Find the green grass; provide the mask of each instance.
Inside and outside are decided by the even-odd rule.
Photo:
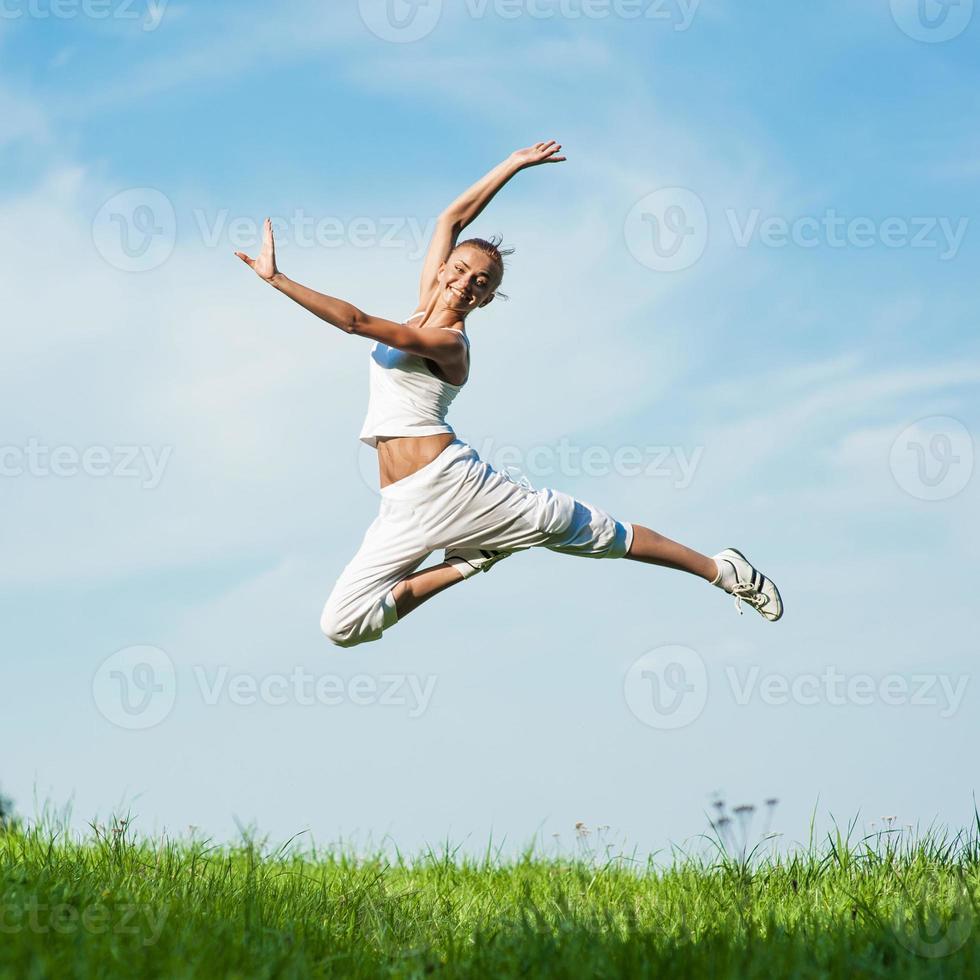
[[[677,855],[669,865],[643,864],[581,850],[575,858],[548,858],[532,852],[511,861],[430,854],[414,860],[273,848],[246,838],[238,846],[217,848],[204,842],[139,839],[121,823],[83,839],[40,827],[0,831],[0,977],[344,977],[577,977],[664,976],[725,978],[782,977],[980,977],[980,848],[976,834],[911,836],[895,832],[852,841],[853,829],[789,856],[731,858],[718,843],[713,856]]]

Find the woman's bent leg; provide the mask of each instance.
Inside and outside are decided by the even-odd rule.
[[[322,632],[337,646],[348,647],[380,639],[383,632],[398,621],[399,612],[393,591],[422,564],[430,552],[410,517],[383,503],[380,514],[369,527],[358,551],[342,572],[323,608],[320,623]]]
[[[407,576],[391,590],[396,606],[399,620],[433,596],[462,581],[463,577],[454,564],[443,562],[437,565],[417,571]]]

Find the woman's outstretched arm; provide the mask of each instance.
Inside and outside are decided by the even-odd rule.
[[[346,332],[378,341],[411,354],[417,354],[434,360],[441,365],[451,366],[465,348],[463,339],[453,330],[422,330],[367,314],[348,302],[320,293],[291,280],[279,271],[276,262],[274,235],[270,219],[266,219],[263,229],[263,244],[259,256],[254,259],[241,252],[234,253],[265,281],[321,319]]]
[[[544,163],[553,163],[565,161],[566,157],[558,155],[562,147],[555,140],[538,142],[530,147],[516,151],[468,189],[449,205],[438,218],[424,263],[420,281],[420,308],[424,305],[437,280],[440,267],[447,259],[456,245],[461,233],[485,208],[502,187],[517,173],[521,170]]]

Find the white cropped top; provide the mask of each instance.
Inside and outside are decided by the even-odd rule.
[[[445,420],[449,406],[462,388],[439,379],[431,371],[423,358],[388,346],[378,341],[371,352],[368,412],[358,438],[375,449],[380,436],[419,436],[455,432]],[[464,332],[459,331],[469,345],[469,339]]]

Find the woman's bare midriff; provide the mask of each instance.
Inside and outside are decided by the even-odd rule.
[[[436,458],[456,437],[453,433],[440,433],[435,435],[402,437],[378,437],[377,446],[380,480],[380,487],[383,488],[414,473]]]

